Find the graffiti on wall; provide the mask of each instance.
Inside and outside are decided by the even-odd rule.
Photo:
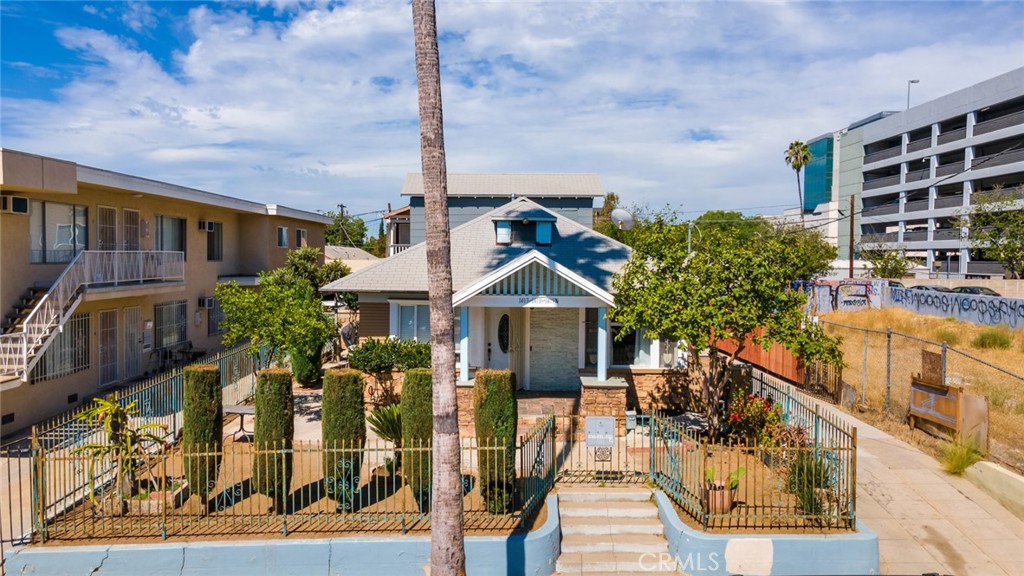
[[[816,282],[802,285],[802,289],[809,294],[808,313],[813,315],[818,314],[823,314],[835,311],[851,311],[872,308],[878,308],[882,306],[882,294],[887,282],[857,279],[846,280],[820,280]]]
[[[1012,328],[1024,328],[1024,300],[1019,299],[918,290],[891,288],[889,305],[928,315],[947,317],[983,325],[994,325],[1005,324]]]

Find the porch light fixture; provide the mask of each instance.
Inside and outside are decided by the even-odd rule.
[[[529,218],[524,217],[522,221],[523,226],[524,225],[528,225],[530,222]]]

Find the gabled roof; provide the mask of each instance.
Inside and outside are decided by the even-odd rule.
[[[604,196],[599,176],[595,174],[570,173],[548,174],[490,174],[448,173],[447,178],[448,196],[488,197],[574,197],[595,198]],[[406,178],[401,191],[402,196],[424,196],[422,173],[409,173]]]
[[[612,293],[612,277],[627,261],[631,253],[629,247],[549,210],[526,198],[518,198],[451,230],[453,291],[458,292],[488,276],[517,259],[532,252],[542,255],[545,262],[556,263],[559,269],[570,271],[582,281],[607,293]],[[421,243],[325,286],[320,290],[328,292],[343,291],[372,293],[427,292],[426,245]],[[555,219],[551,245],[539,245],[529,242],[518,242],[508,245],[496,245],[493,220],[520,220],[526,217],[539,215],[538,210]]]
[[[362,249],[356,247],[342,246],[325,246],[324,249],[326,258],[332,260],[376,260],[380,259]]]

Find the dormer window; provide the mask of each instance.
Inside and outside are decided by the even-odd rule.
[[[512,236],[512,222],[507,220],[500,220],[495,222],[496,236],[496,244],[501,245],[507,245],[511,244]]]

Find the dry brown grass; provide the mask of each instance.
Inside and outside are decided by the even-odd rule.
[[[830,334],[842,336],[846,364],[842,378],[860,394],[866,383],[866,403],[869,410],[861,417],[907,440],[913,440],[910,430],[901,424],[907,419],[910,377],[921,372],[921,349],[941,353],[941,341],[947,342],[947,379],[962,384],[967,391],[987,397],[990,404],[990,457],[1024,472],[1024,331],[999,328],[1010,338],[1011,346],[1005,349],[978,349],[971,344],[983,332],[993,328],[962,322],[954,319],[919,315],[904,310],[890,308],[853,312],[837,312],[822,317],[829,322],[878,331],[867,334],[867,371],[865,380],[865,331],[826,325]],[[890,414],[885,413],[887,355],[885,328],[891,328],[894,332],[891,342],[892,360],[890,366]],[[913,434],[931,454],[937,454],[938,447],[931,442],[921,442],[921,432]],[[984,365],[978,359],[998,367],[1004,371]]]

